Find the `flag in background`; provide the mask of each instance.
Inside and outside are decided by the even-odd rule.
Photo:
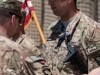
[[[22,2],[22,10],[25,10],[26,12],[26,18],[24,23],[25,29],[30,25],[30,23],[32,20],[31,12],[34,11],[33,5],[32,4],[30,0],[18,0]]]
[[[36,24],[40,35],[45,47],[46,47],[46,40],[43,33],[38,20],[36,14],[34,10],[34,8],[30,0],[18,0],[22,2],[22,9],[26,11],[26,19],[24,25],[25,25],[25,29],[29,27],[27,26],[29,26],[31,21],[32,21],[32,19],[33,17]]]

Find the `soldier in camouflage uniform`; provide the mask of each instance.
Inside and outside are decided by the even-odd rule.
[[[17,29],[15,34],[13,35],[12,40],[17,42],[18,43],[22,46],[26,47],[27,48],[32,52],[32,56],[31,57],[32,61],[29,63],[32,63],[34,73],[37,75],[44,75],[46,74],[42,71],[46,71],[46,73],[49,69],[49,67],[45,65],[45,61],[41,55],[41,53],[40,48],[39,50],[35,42],[29,35],[25,33],[24,26],[24,24],[26,13],[23,9],[22,11],[22,18],[20,24]],[[47,74],[45,75],[51,75],[49,74],[51,73]]]
[[[95,21],[84,14],[79,10],[77,9],[76,2],[78,0],[48,0],[48,4],[50,5],[52,10],[55,15],[60,16],[60,19],[51,24],[48,29],[47,45],[47,50],[45,52],[44,56],[47,63],[50,67],[54,75],[71,75],[69,74],[77,75],[81,75],[85,73],[81,73],[79,69],[75,68],[75,66],[70,62],[68,62],[64,63],[65,58],[68,53],[68,48],[65,46],[69,43],[70,43],[71,46],[77,50],[80,56],[80,57],[85,65],[88,69],[88,72],[86,74],[92,70],[98,67],[100,63],[100,30],[100,24],[96,22]],[[60,38],[61,34],[62,36],[64,33],[64,37],[65,39],[63,42]],[[65,35],[72,37],[69,39],[67,36],[67,39]],[[73,60],[76,61],[76,59]],[[67,41],[71,41],[69,42]]]
[[[21,9],[21,3],[19,1],[15,1],[7,0],[9,1],[3,0],[5,1],[0,0],[0,75],[21,75],[23,73],[24,69],[24,64],[20,61],[22,60],[20,55],[19,51],[21,51],[21,47],[16,43],[10,40],[9,38],[11,38],[13,34],[14,34],[16,30],[18,25],[19,25],[19,23],[21,16],[21,11],[20,13]]]
[[[35,46],[37,46],[35,42],[29,35],[25,33],[24,26],[24,24],[26,13],[23,9],[21,12],[22,12],[22,18],[20,23],[19,26],[18,26],[16,31],[12,38],[12,40],[20,44],[20,45],[24,45],[25,46],[31,50],[33,52],[34,56],[40,56],[41,54],[40,50]]]

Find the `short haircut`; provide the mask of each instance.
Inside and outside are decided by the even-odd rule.
[[[0,7],[0,23],[6,23],[4,22],[8,20],[7,19],[11,18],[13,14],[14,15],[18,17],[17,15],[18,11],[10,9],[5,9],[7,8]]]

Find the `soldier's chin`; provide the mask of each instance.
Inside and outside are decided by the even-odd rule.
[[[58,16],[60,15],[56,12],[53,12],[54,15]]]
[[[54,15],[59,16],[59,14],[57,10],[56,9],[52,9]]]

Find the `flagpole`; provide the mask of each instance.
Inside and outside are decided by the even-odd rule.
[[[44,44],[45,45],[46,45],[46,41],[42,31],[40,26],[39,23],[39,22],[36,15],[35,11],[32,11],[31,14],[34,19],[35,22],[37,26],[39,32],[42,40]]]
[[[32,17],[33,17],[38,29],[40,35],[44,45],[46,48],[46,40],[42,31],[38,20],[36,14],[34,10],[33,4],[32,4],[31,0],[18,0],[22,2],[22,8],[26,10],[27,12],[27,9],[25,9],[28,5],[28,8],[31,13]],[[27,27],[28,27],[28,26],[27,25]]]

